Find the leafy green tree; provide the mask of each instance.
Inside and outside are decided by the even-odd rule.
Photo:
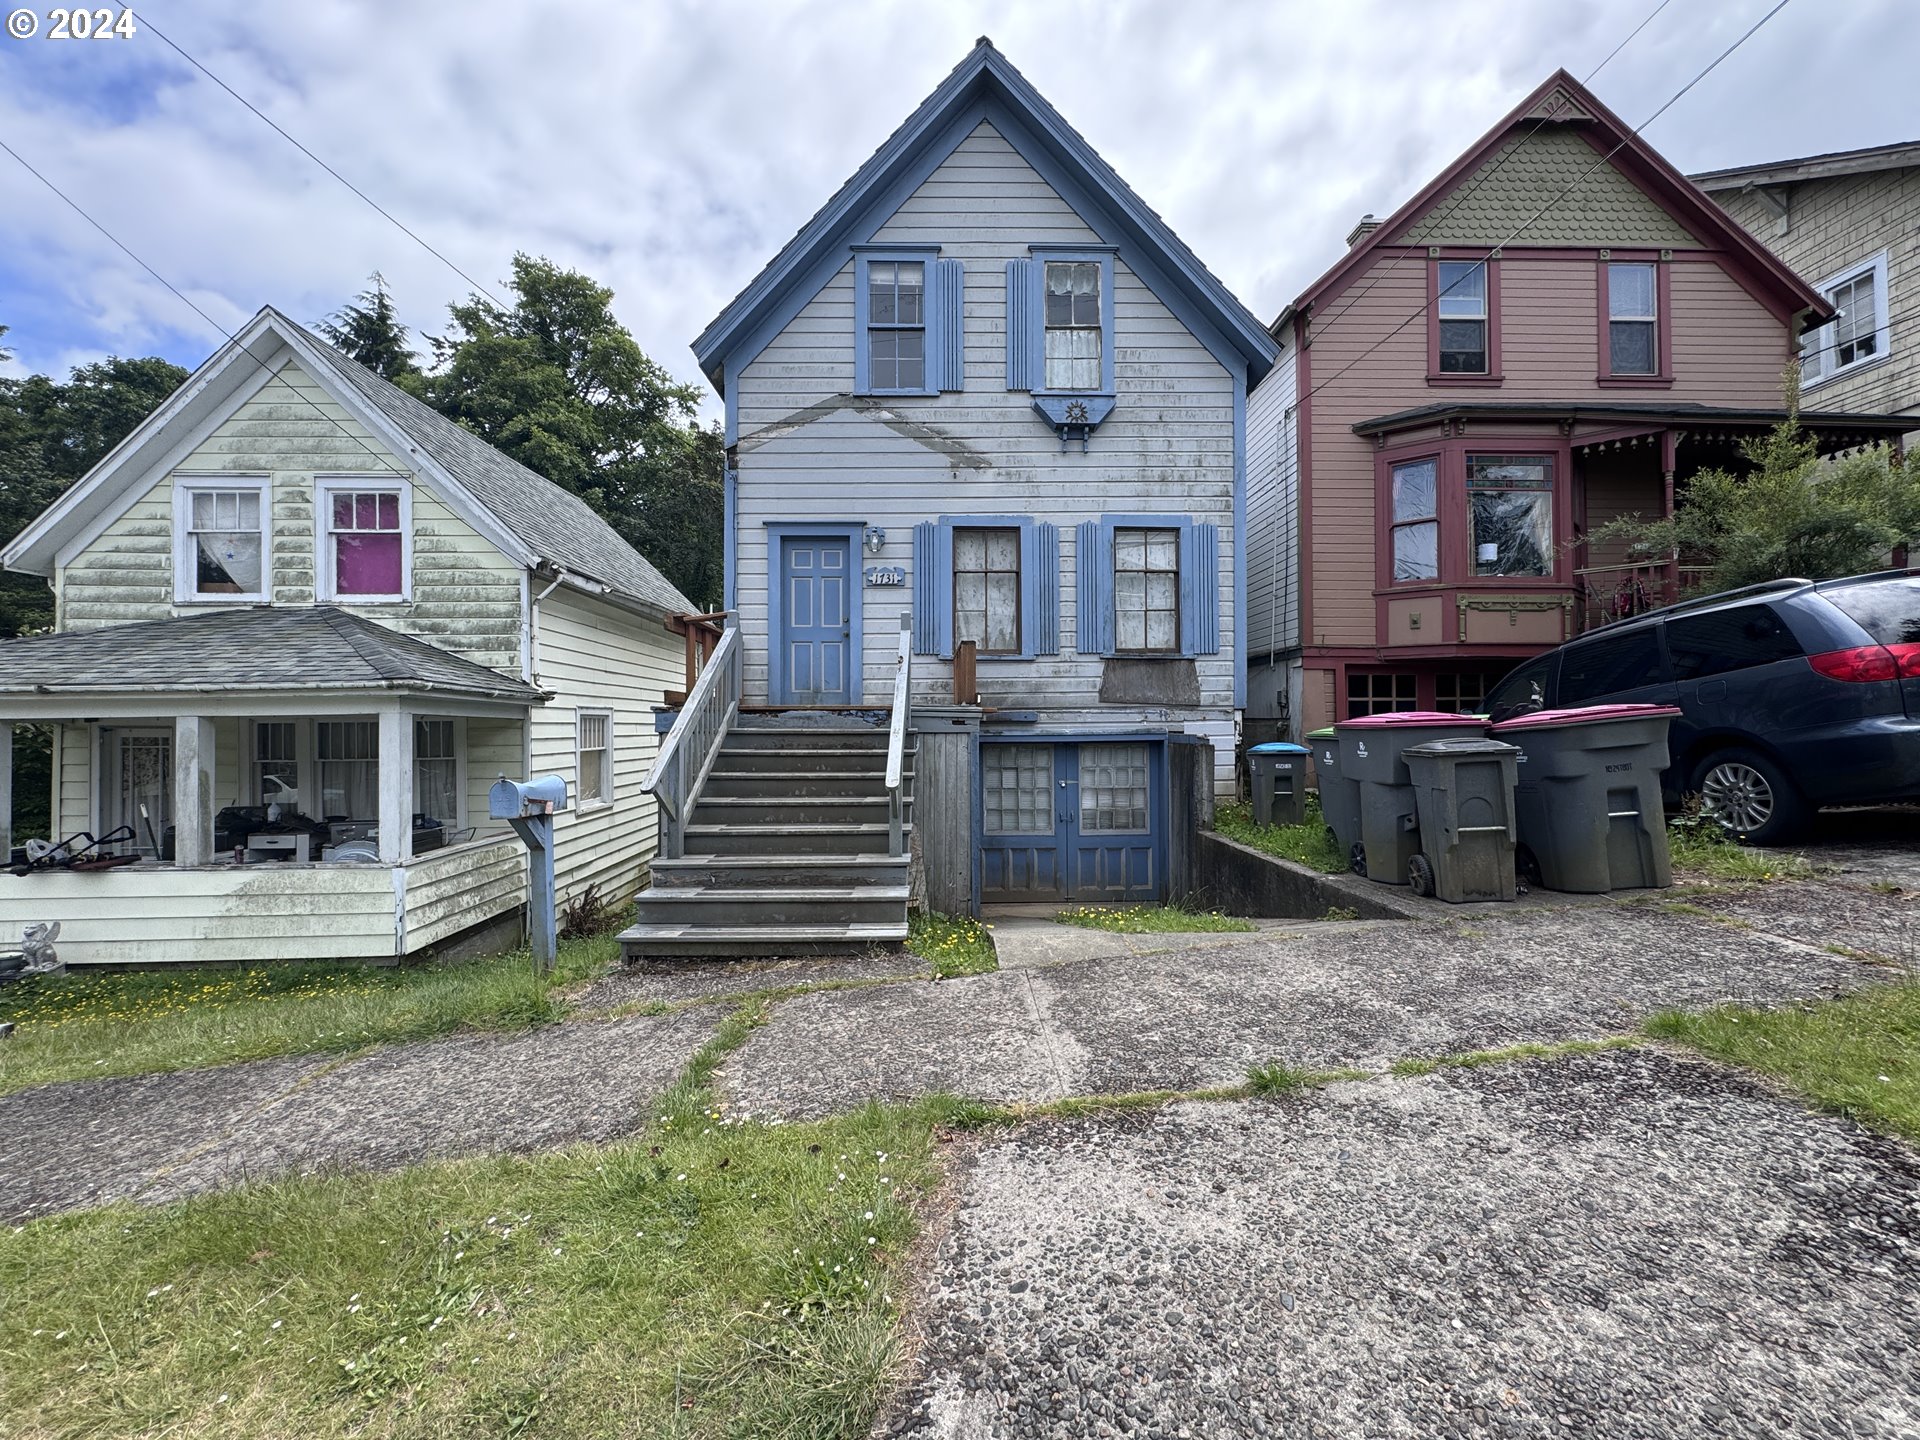
[[[719,602],[719,525],[724,448],[715,431],[694,424],[700,400],[699,388],[681,384],[648,357],[612,313],[613,292],[590,278],[540,257],[515,255],[508,307],[478,295],[450,307],[452,326],[446,335],[432,338],[434,364],[415,389],[426,402],[542,475],[585,499],[698,604]]]
[[[1699,588],[1711,592],[1793,576],[1818,580],[1865,572],[1883,566],[1895,547],[1920,545],[1920,465],[1882,445],[1823,462],[1813,438],[1800,429],[1795,402],[1786,418],[1765,436],[1744,443],[1741,451],[1751,468],[1743,472],[1719,467],[1698,472],[1686,482],[1670,519],[1625,516],[1595,530],[1589,541],[1624,543],[1630,559],[1653,559],[1675,554],[1702,567]]]
[[[335,313],[316,324],[315,329],[334,346],[384,379],[397,382],[418,375],[419,367],[406,329],[400,322],[382,274],[376,271],[370,278],[369,287]]]

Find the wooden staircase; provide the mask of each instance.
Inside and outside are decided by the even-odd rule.
[[[885,784],[889,733],[884,727],[850,721],[827,725],[786,723],[748,718],[726,734],[684,828],[685,854],[654,861],[652,887],[637,897],[637,922],[619,936],[624,959],[711,956],[757,957],[844,951],[899,943],[907,937],[908,858],[890,855],[889,799]]]
[[[739,631],[729,625],[692,690],[644,785],[660,806],[660,841],[650,888],[637,897],[637,921],[619,936],[623,960],[708,957],[747,958],[844,952],[900,943],[907,937],[912,765],[909,716],[910,641],[904,620],[891,712],[800,711],[766,715],[741,715]]]

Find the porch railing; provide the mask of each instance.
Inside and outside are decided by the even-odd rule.
[[[1575,569],[1582,632],[1676,602],[1689,590],[1697,586],[1706,567],[1675,563],[1670,560],[1649,560]]]
[[[906,854],[905,837],[904,762],[906,736],[910,727],[910,689],[912,646],[911,616],[903,613],[898,644],[898,654],[892,701],[888,753],[885,781],[889,803],[889,854],[897,858]]]
[[[742,688],[741,633],[730,616],[723,636],[706,661],[640,789],[655,797],[660,810],[659,849],[662,858],[673,859],[684,855],[684,833],[691,808],[739,711]]]

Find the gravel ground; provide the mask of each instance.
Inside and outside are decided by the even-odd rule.
[[[811,1117],[881,1101],[945,1091],[998,1102],[1232,1084],[1257,1062],[1378,1069],[1401,1057],[1623,1033],[1660,1008],[1828,996],[1887,977],[1885,969],[1750,930],[1638,904],[1523,911],[1466,925],[1329,926],[1287,941],[1259,938],[1224,949],[1098,958],[929,986],[896,986],[805,996],[784,1003],[725,1065],[728,1098],[752,1113]]]
[[[5,1136],[6,1162],[0,1169],[0,1218],[10,1222],[125,1197],[153,1203],[277,1173],[335,1167],[393,1169],[431,1158],[490,1151],[526,1151],[580,1141],[605,1141],[636,1128],[657,1096],[718,1027],[718,1013],[692,1010],[671,1015],[549,1026],[512,1034],[472,1034],[386,1047],[356,1058],[268,1060],[198,1071],[50,1085],[0,1096],[0,1136]]]
[[[961,1180],[954,1220],[932,1259],[915,1360],[877,1435],[966,1440],[1068,1440],[1115,1435],[1220,1437],[1905,1436],[1920,1434],[1920,1370],[1913,1318],[1920,1296],[1920,1166],[1911,1152],[1704,1062],[1643,1049],[1336,1086],[1292,1100],[1207,1105],[1031,1125],[984,1145]]]
[[[876,951],[866,955],[793,958],[762,961],[742,960],[650,961],[625,965],[574,994],[573,1001],[584,1011],[602,1011],[652,1001],[672,1003],[723,998],[755,991],[834,982],[905,979],[931,976],[931,962],[907,951]]]

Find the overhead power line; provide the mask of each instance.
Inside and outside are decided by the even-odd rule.
[[[229,330],[163,275],[4,140],[0,138],[0,148],[107,240],[229,342],[238,345],[237,334]],[[296,387],[289,387],[297,397],[386,468],[392,464],[392,457],[383,455]],[[273,378],[266,364],[241,345],[240,350],[262,374]]]
[[[230,85],[151,22],[145,12],[135,12],[139,22],[195,69],[215,84],[406,236],[468,283],[478,293],[503,310],[508,308],[482,284],[399,219]]]
[[[1488,249],[1481,263],[1492,259],[1496,253],[1514,242],[1567,197],[1596,169],[1605,164],[1750,39],[1792,1],[1779,0],[1772,8],[1661,105],[1658,109],[1632,129],[1610,150],[1598,157],[1508,236]],[[1425,302],[1390,330],[1376,339],[1345,365],[1315,385],[1304,398],[1308,399],[1342,376],[1415,321],[1421,319],[1448,291]]]

